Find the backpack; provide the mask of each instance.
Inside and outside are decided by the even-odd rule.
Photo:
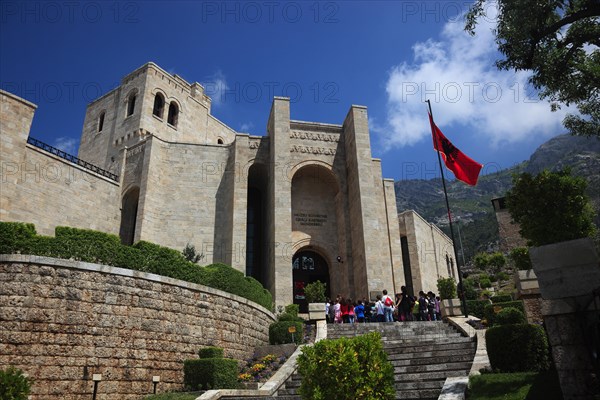
[[[390,307],[393,306],[394,303],[392,299],[388,296],[387,296],[384,302],[384,304],[386,307]]]

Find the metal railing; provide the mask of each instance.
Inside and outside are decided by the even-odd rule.
[[[78,158],[79,157],[74,156],[34,138],[28,136],[27,143],[39,148],[56,156],[63,159],[78,165],[88,170],[103,176],[114,181],[118,182],[118,176],[110,172],[85,161]]]

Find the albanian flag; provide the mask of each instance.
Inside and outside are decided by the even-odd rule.
[[[429,118],[431,126],[433,139],[434,149],[441,153],[447,168],[451,170],[458,179],[470,185],[475,186],[477,182],[479,173],[483,165],[478,163],[464,154],[449,141],[435,124],[430,113]]]

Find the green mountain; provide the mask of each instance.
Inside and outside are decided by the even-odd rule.
[[[477,185],[472,187],[455,180],[446,182],[450,206],[453,214],[453,221],[459,225],[464,250],[467,261],[477,252],[496,249],[498,241],[498,229],[490,199],[503,196],[512,186],[512,176],[516,173],[527,172],[536,174],[544,169],[555,170],[570,167],[573,175],[583,176],[588,183],[587,192],[597,212],[596,222],[600,227],[600,139],[561,135],[551,139],[540,146],[532,155],[529,160],[507,169],[480,177]],[[396,199],[398,212],[410,209],[415,210],[427,220],[434,223],[449,234],[447,214],[441,178],[427,180],[404,180],[395,182]],[[454,232],[458,237],[458,229]]]

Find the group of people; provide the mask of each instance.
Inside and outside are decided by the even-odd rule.
[[[402,285],[400,293],[396,293],[393,299],[385,289],[381,295],[377,295],[376,302],[371,302],[366,299],[354,301],[350,298],[345,298],[339,295],[333,301],[328,299],[326,303],[326,317],[328,323],[348,323],[410,321],[441,321],[440,298],[430,291],[426,294],[424,291],[420,291],[418,297],[410,295],[406,287]]]

